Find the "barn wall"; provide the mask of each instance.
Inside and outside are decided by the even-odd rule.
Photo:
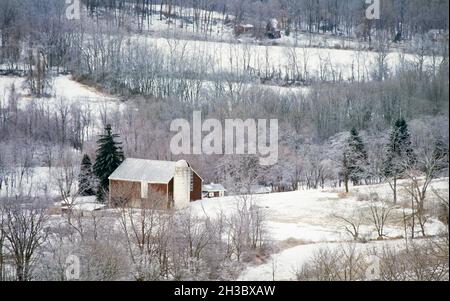
[[[168,184],[148,184],[148,197],[145,201],[147,205],[148,205],[152,208],[159,209],[165,209],[169,208],[168,195]]]
[[[140,199],[141,195],[140,182],[123,181],[117,180],[109,180],[109,196],[110,204],[113,205],[118,201],[123,202],[134,202]]]
[[[167,190],[167,184],[148,184],[148,190],[150,194],[150,191],[158,192],[164,195],[166,195],[168,191]]]
[[[169,190],[169,201],[172,202],[173,200],[173,177],[170,181],[167,189]]]
[[[194,201],[203,199],[202,198],[202,181],[200,177],[194,172],[192,173],[193,177],[193,191],[190,192],[190,198],[191,202]]]
[[[136,207],[141,207],[141,205],[145,205],[157,209],[167,209],[169,205],[167,197],[168,189],[168,184],[148,184],[148,199],[141,199],[141,182],[124,181],[116,180],[110,180],[110,184],[109,188],[110,194],[110,205],[113,206],[119,202],[123,203],[126,202],[129,206]],[[144,204],[140,203],[144,200]]]
[[[145,202],[149,205],[154,206],[159,209],[163,209],[170,208],[173,204],[174,179],[173,178],[166,184],[148,184],[148,198],[144,200],[141,199],[141,182],[126,181],[120,180],[109,180],[110,201],[111,207],[115,203],[114,199],[119,200],[122,202],[126,201],[130,205],[134,207],[141,207],[141,201]],[[192,173],[193,179],[193,191],[190,192],[190,201],[202,200],[202,179],[194,172]],[[157,206],[148,202],[150,202],[162,202]],[[160,196],[155,195],[157,192]]]

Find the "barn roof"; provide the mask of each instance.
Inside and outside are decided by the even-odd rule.
[[[152,183],[168,183],[174,177],[175,169],[177,162],[169,161],[151,160],[128,158],[109,176],[110,180],[140,181]],[[193,170],[197,175],[197,173]]]
[[[167,183],[173,178],[175,170],[175,166],[176,162],[166,161],[149,160],[128,158],[110,175],[109,179],[114,180],[141,181],[160,183]]]

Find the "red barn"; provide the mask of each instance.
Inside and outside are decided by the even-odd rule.
[[[176,162],[168,161],[148,160],[128,158],[109,176],[109,198],[110,206],[115,206],[125,203],[135,207],[139,207],[143,205],[161,209],[174,207],[180,209],[188,206],[190,202],[202,199],[202,179],[189,163],[184,160]]]

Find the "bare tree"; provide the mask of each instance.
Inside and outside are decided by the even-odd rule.
[[[4,217],[4,234],[7,242],[6,247],[12,255],[15,267],[17,281],[27,281],[32,279],[32,273],[37,254],[36,253],[46,240],[47,236],[45,229],[46,222],[48,217],[46,213],[46,209],[41,206],[37,206],[33,204],[36,199],[24,197],[4,201],[1,205],[0,215]]]
[[[265,216],[263,209],[257,206],[251,196],[240,196],[236,202],[236,209],[233,215],[227,218],[227,234],[230,239],[230,243],[233,251],[233,255],[236,257],[237,261],[241,261],[243,256],[247,254],[250,251],[262,250],[268,239]]]
[[[349,234],[350,234],[354,241],[358,241],[360,238],[360,228],[363,218],[362,214],[359,210],[355,210],[351,215],[351,216],[346,217],[338,215],[333,215],[334,217],[335,218],[343,223],[343,227],[345,231]]]
[[[78,159],[71,151],[63,149],[58,150],[58,157],[56,165],[54,181],[58,188],[59,192],[62,202],[65,206],[72,207],[75,203],[78,196],[79,198],[80,194],[77,188],[77,177],[79,172],[78,168],[79,164]]]
[[[375,252],[380,259],[380,280],[387,281],[441,281],[448,280],[449,265],[448,264],[448,236],[446,235],[441,238],[434,238],[421,243],[413,242],[406,248],[397,248],[385,246],[380,252]]]
[[[341,245],[334,248],[322,248],[315,252],[307,263],[297,269],[296,275],[298,281],[348,281],[365,280],[365,272],[367,268],[367,264],[365,260],[365,254],[357,249],[356,244],[352,243],[351,244]]]
[[[133,266],[133,275],[136,280],[157,280],[167,276],[168,264],[167,249],[161,250],[161,247],[167,246],[162,242],[170,232],[166,226],[168,225],[167,220],[172,216],[167,212],[159,211],[164,200],[164,198],[160,193],[149,191],[148,201],[143,200],[138,203],[140,205],[139,209],[133,208],[130,197],[126,197],[122,192],[122,204],[119,208],[120,212],[120,226],[125,236],[125,244]]]
[[[418,169],[412,170],[408,170],[406,173],[407,178],[409,179],[409,183],[405,184],[404,188],[411,197],[413,201],[412,207],[414,216],[416,217],[420,227],[422,236],[426,236],[425,227],[428,218],[426,204],[428,190],[432,182],[438,175],[439,168],[442,164],[443,158],[436,157],[434,154],[424,153],[419,156],[417,164]]]
[[[442,194],[434,189],[432,189],[433,194],[434,194],[439,201],[440,203],[440,208],[439,219],[444,222],[447,226],[447,230],[448,230],[449,224],[449,197],[447,193]]]
[[[378,235],[378,239],[381,240],[385,237],[384,230],[386,224],[389,219],[390,216],[393,209],[393,207],[386,201],[382,201],[381,204],[376,202],[372,202],[369,207],[370,209],[371,214],[372,222],[376,230]]]
[[[31,47],[28,52],[28,74],[27,81],[30,92],[38,97],[45,96],[48,92],[51,85],[51,79],[49,75],[49,68],[46,55],[43,48],[39,47],[35,48]]]

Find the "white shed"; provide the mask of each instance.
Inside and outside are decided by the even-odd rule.
[[[202,190],[203,196],[207,198],[221,197],[225,196],[225,194],[226,190],[222,184],[218,184],[212,183],[211,184],[207,184],[203,185]]]

